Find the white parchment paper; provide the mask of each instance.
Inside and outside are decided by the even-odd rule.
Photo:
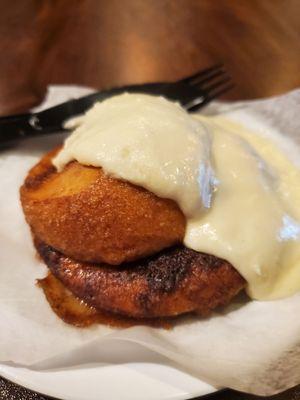
[[[249,301],[241,297],[224,310],[207,319],[187,318],[171,330],[167,330],[144,327],[134,327],[126,329],[114,329],[104,326],[96,326],[86,329],[78,329],[63,323],[51,310],[41,290],[35,286],[35,279],[45,276],[46,268],[35,256],[30,235],[21,210],[18,191],[28,170],[43,153],[62,141],[63,135],[56,135],[49,138],[30,140],[9,151],[0,153],[0,356],[0,362],[26,366],[33,369],[70,368],[75,365],[101,361],[96,353],[109,341],[120,340],[135,342],[161,354],[177,363],[179,367],[217,387],[228,387],[260,395],[271,395],[300,383],[300,294],[287,299],[270,302]],[[250,128],[258,129],[266,133],[272,129],[289,136],[295,141],[295,155],[300,153],[296,143],[300,144],[300,89],[281,97],[245,103],[212,104],[205,113],[222,113],[243,123]],[[47,107],[71,97],[82,96],[91,90],[85,88],[56,86],[51,88],[43,107]]]

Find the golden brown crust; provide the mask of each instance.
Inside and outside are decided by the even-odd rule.
[[[196,312],[204,316],[208,315],[215,307],[229,303],[234,296],[245,287],[245,281],[235,269],[227,262],[218,258],[182,247],[166,249],[160,253],[146,259],[116,267],[112,267],[104,264],[89,264],[75,261],[36,239],[35,245],[39,254],[54,275],[76,296],[95,308],[137,318],[148,318],[174,316],[189,312]]]
[[[171,200],[159,198],[147,190],[107,176],[101,168],[88,167],[75,162],[69,163],[61,173],[57,172],[50,161],[59,148],[45,155],[38,164],[31,169],[20,191],[22,204],[26,219],[35,235],[48,244],[67,255],[78,260],[92,262],[103,262],[114,265],[133,260],[152,254],[182,241],[185,230],[185,218],[176,204]]]

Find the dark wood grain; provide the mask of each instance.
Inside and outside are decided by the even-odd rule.
[[[215,62],[223,61],[234,79],[237,88],[226,96],[232,99],[265,97],[285,92],[300,85],[300,0],[292,0],[108,0],[0,0],[0,114],[15,113],[25,110],[41,101],[49,83],[74,83],[104,88],[127,83],[176,79]],[[0,400],[24,400],[45,398],[0,379]],[[226,391],[212,396],[212,400],[254,400],[258,397]],[[300,400],[300,387],[271,398],[278,400]]]
[[[0,0],[1,11],[0,16],[0,114],[23,110],[40,101],[48,83],[77,83],[102,88],[128,83],[158,80],[173,80],[218,61],[223,61],[234,78],[237,87],[227,96],[233,99],[263,97],[284,92],[300,85],[300,4],[299,0],[146,0],[25,0]]]

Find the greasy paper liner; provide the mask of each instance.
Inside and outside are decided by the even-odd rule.
[[[250,301],[241,295],[228,307],[206,319],[186,317],[171,330],[139,326],[125,329],[115,329],[100,325],[85,329],[75,328],[64,323],[52,312],[41,290],[35,284],[35,279],[46,276],[46,267],[37,259],[19,201],[19,189],[29,168],[37,161],[42,154],[62,141],[62,134],[46,138],[30,140],[0,154],[0,180],[1,184],[0,209],[0,362],[41,370],[59,368],[70,368],[75,365],[102,362],[96,353],[113,340],[120,340],[138,343],[176,362],[179,367],[216,387],[228,387],[260,395],[271,395],[300,383],[300,294],[281,300],[269,302]],[[244,124],[249,128],[266,132],[274,130],[291,137],[295,144],[295,154],[299,154],[300,134],[300,90],[276,98],[250,102],[225,104],[215,103],[205,110],[208,114],[221,113]],[[42,107],[48,107],[69,98],[87,94],[91,89],[73,87],[52,87]]]

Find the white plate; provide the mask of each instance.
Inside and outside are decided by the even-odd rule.
[[[43,394],[66,400],[98,400],[102,399],[119,400],[172,400],[187,399],[212,393],[218,390],[217,389],[186,373],[179,370],[171,363],[159,355],[133,343],[117,342],[111,348],[103,350],[103,365],[85,365],[68,369],[43,372],[3,365],[0,365],[0,375],[16,383]],[[129,353],[132,357],[133,363],[123,363],[121,359],[128,359]]]

